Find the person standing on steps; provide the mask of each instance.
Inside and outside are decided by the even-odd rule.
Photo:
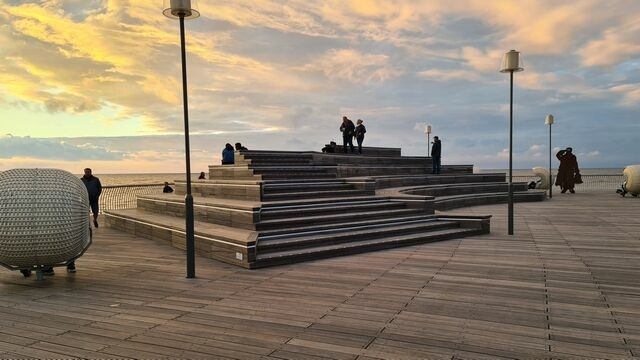
[[[343,142],[343,152],[347,154],[347,144],[349,144],[351,153],[354,153],[353,137],[355,132],[355,126],[353,122],[345,116],[343,116],[343,121],[340,127],[340,131],[342,132]]]
[[[362,155],[362,145],[366,131],[366,129],[364,125],[363,124],[363,120],[359,119],[356,121],[357,125],[355,128],[355,137],[357,142],[358,148],[358,153]]]
[[[434,139],[432,143],[431,155],[432,159],[432,174],[440,174],[441,158],[441,142],[438,136],[434,136]]]
[[[221,161],[222,165],[229,165],[234,164],[234,147],[230,144],[228,142],[222,152],[222,159]]]
[[[561,193],[566,193],[567,189],[571,194],[575,193],[574,189],[576,182],[576,177],[580,176],[577,160],[576,156],[572,152],[572,147],[568,147],[564,150],[560,150],[556,155],[560,163],[555,183],[555,185],[561,187]]]

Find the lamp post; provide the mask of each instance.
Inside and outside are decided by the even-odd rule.
[[[513,132],[513,73],[518,72],[523,70],[523,68],[519,66],[519,51],[511,50],[504,54],[502,65],[500,72],[510,72],[510,111],[509,134],[509,172],[508,195],[508,234],[513,236],[513,193],[512,170]]]
[[[430,124],[427,124],[425,128],[424,133],[427,134],[428,139],[427,146],[428,146],[427,157],[431,156],[430,155],[430,149],[429,151],[430,144],[430,135],[432,131],[432,128]]]
[[[195,249],[194,226],[194,214],[193,199],[191,191],[190,147],[189,142],[189,130],[188,111],[187,88],[186,58],[184,20],[197,18],[200,14],[196,8],[191,6],[191,0],[164,0],[163,14],[170,18],[179,19],[180,29],[182,72],[183,100],[184,120],[185,146],[186,174],[186,187],[185,206],[186,230],[185,235],[186,239],[187,269],[187,278],[195,278]]]
[[[552,139],[551,135],[552,131],[551,131],[553,123],[554,123],[554,116],[550,114],[546,116],[545,120],[545,124],[549,126],[549,198],[552,198],[552,191],[553,183],[552,181],[553,179],[551,167],[552,155]]]

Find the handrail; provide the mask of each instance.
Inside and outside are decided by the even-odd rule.
[[[99,199],[99,205],[101,213],[108,210],[114,210],[136,208],[137,206],[137,195],[154,195],[161,194],[164,187],[164,183],[161,184],[144,184],[126,185],[104,186],[102,188],[102,193]],[[170,185],[174,185],[172,182]]]
[[[583,184],[576,184],[576,191],[599,192],[615,192],[624,181],[624,176],[621,174],[604,174],[600,175],[582,175]],[[539,176],[531,175],[523,175],[513,176],[514,182],[530,182],[539,180]],[[553,178],[555,183],[556,174],[554,174]],[[554,189],[559,189],[558,187],[554,187]]]

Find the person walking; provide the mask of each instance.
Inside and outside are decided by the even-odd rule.
[[[441,160],[441,142],[438,136],[434,136],[434,139],[432,143],[431,155],[432,159],[432,174],[440,174]]]
[[[90,205],[93,216],[93,223],[96,228],[99,226],[97,220],[99,212],[99,198],[101,194],[102,190],[102,186],[98,177],[93,176],[91,168],[84,168],[84,175],[81,179],[85,186],[87,190],[89,198]]]
[[[343,142],[343,152],[347,154],[347,144],[349,144],[351,153],[355,153],[354,152],[353,138],[355,130],[355,126],[353,122],[345,116],[343,116],[343,121],[340,127],[340,131],[342,132]]]
[[[566,193],[567,189],[571,194],[575,193],[574,189],[576,182],[576,177],[580,176],[577,160],[576,156],[572,152],[572,147],[568,147],[564,150],[560,150],[556,155],[560,163],[555,183],[555,185],[561,187],[561,193]]]
[[[363,124],[363,120],[359,119],[356,121],[357,125],[355,128],[355,137],[357,142],[358,148],[358,153],[362,155],[362,145],[366,131],[366,127]]]

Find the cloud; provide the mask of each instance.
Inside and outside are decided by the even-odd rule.
[[[0,138],[0,159],[27,158],[50,160],[77,161],[102,160],[122,160],[128,155],[124,152],[118,151],[113,151],[106,147],[87,144],[71,144],[62,140],[50,139],[46,139],[5,135]]]
[[[620,100],[620,104],[629,107],[638,107],[640,103],[640,82],[635,84],[626,84],[613,86],[609,89],[614,93],[622,95],[622,97]]]
[[[403,72],[391,65],[389,56],[382,54],[365,54],[353,49],[329,50],[322,58],[302,67],[306,71],[320,71],[328,78],[334,80],[344,80],[352,83],[359,84],[380,83],[398,76]]]
[[[640,45],[637,40],[637,34],[640,33],[640,21],[636,18],[627,24],[625,21],[615,23],[605,30],[599,38],[591,40],[578,51],[581,61],[584,66],[600,66],[609,67],[637,58],[640,53]]]
[[[265,149],[310,150],[340,136],[336,129],[341,115],[365,119],[368,129],[366,145],[403,146],[403,154],[425,154],[425,134],[415,126],[428,121],[445,141],[445,159],[496,164],[502,162],[508,111],[508,75],[497,73],[503,53],[513,48],[522,52],[525,71],[515,75],[516,139],[523,163],[538,161],[525,144],[544,144],[546,133],[540,122],[548,112],[557,116],[558,140],[588,150],[594,134],[606,130],[608,144],[594,144],[602,154],[593,161],[634,161],[630,155],[640,151],[628,135],[637,132],[637,108],[640,98],[637,68],[640,1],[618,0],[611,4],[593,0],[575,2],[544,0],[499,1],[329,0],[239,0],[199,3],[202,18],[187,22],[187,58],[190,130],[195,139],[207,138],[196,164],[201,167],[217,161],[220,145],[237,138]],[[5,131],[33,139],[87,135],[91,138],[65,139],[70,155],[80,150],[98,154],[101,148],[123,156],[101,162],[115,169],[117,161],[136,169],[133,158],[139,160],[141,168],[162,170],[162,164],[181,170],[180,139],[183,129],[181,66],[177,23],[164,17],[157,2],[125,0],[68,0],[34,1],[0,0],[0,113]],[[113,135],[156,135],[157,142],[148,137],[122,137]],[[82,148],[86,142],[100,148]]]

